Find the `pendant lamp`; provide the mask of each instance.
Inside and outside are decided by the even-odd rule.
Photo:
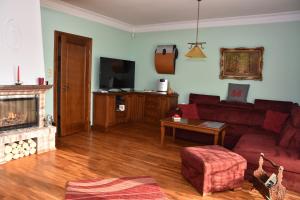
[[[197,0],[198,2],[198,8],[197,23],[196,40],[196,42],[194,43],[187,43],[191,45],[190,50],[185,56],[191,58],[206,58],[206,56],[202,50],[203,49],[202,45],[207,43],[205,42],[198,42],[198,37],[199,25],[199,21],[200,5],[200,1],[202,0]]]

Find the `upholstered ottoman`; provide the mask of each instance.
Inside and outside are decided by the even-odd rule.
[[[246,169],[247,163],[245,159],[241,156],[235,153],[220,146],[216,145],[207,145],[209,146],[189,147],[183,148],[181,152],[182,166],[182,175],[203,195],[213,192],[221,191],[238,188],[242,185],[244,178],[244,173]]]

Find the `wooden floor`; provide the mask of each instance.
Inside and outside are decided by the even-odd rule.
[[[263,199],[256,191],[250,191],[250,184],[246,182],[241,190],[237,191],[228,191],[220,193],[216,193],[207,197],[201,197],[180,174],[180,162],[179,151],[182,146],[190,146],[195,144],[180,141],[172,142],[168,137],[164,147],[160,146],[159,133],[159,128],[150,126],[143,124],[129,124],[116,127],[105,133],[99,132],[87,133],[83,133],[61,138],[57,140],[57,150],[39,155],[35,155],[10,162],[0,166],[0,199],[64,199],[64,184],[70,180],[74,180],[98,178],[102,178],[149,175],[155,178],[160,186],[170,199],[187,200],[208,199],[206,200],[217,199]],[[300,197],[294,193],[288,192],[288,200],[300,199]]]

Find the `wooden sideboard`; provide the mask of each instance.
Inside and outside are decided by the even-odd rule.
[[[115,125],[122,123],[142,121],[149,123],[155,124],[159,125],[160,119],[164,118],[168,112],[172,109],[176,108],[178,100],[178,95],[176,94],[169,95],[157,93],[135,92],[119,92],[107,93],[93,92],[93,102],[94,106],[93,113],[93,130],[99,130],[104,131],[108,128]],[[125,110],[120,112],[119,108],[119,104],[125,105]]]

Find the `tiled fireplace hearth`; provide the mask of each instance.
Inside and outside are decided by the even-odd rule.
[[[3,164],[10,160],[8,157],[14,157],[7,150],[5,147],[12,145],[18,145],[22,150],[22,144],[25,141],[36,141],[36,152],[41,153],[46,152],[51,150],[55,150],[55,138],[56,128],[52,126],[45,127],[45,92],[52,87],[50,86],[37,86],[0,86],[0,164]],[[20,155],[24,156],[20,149]],[[14,158],[19,158],[16,155]],[[10,156],[7,156],[8,152]]]

